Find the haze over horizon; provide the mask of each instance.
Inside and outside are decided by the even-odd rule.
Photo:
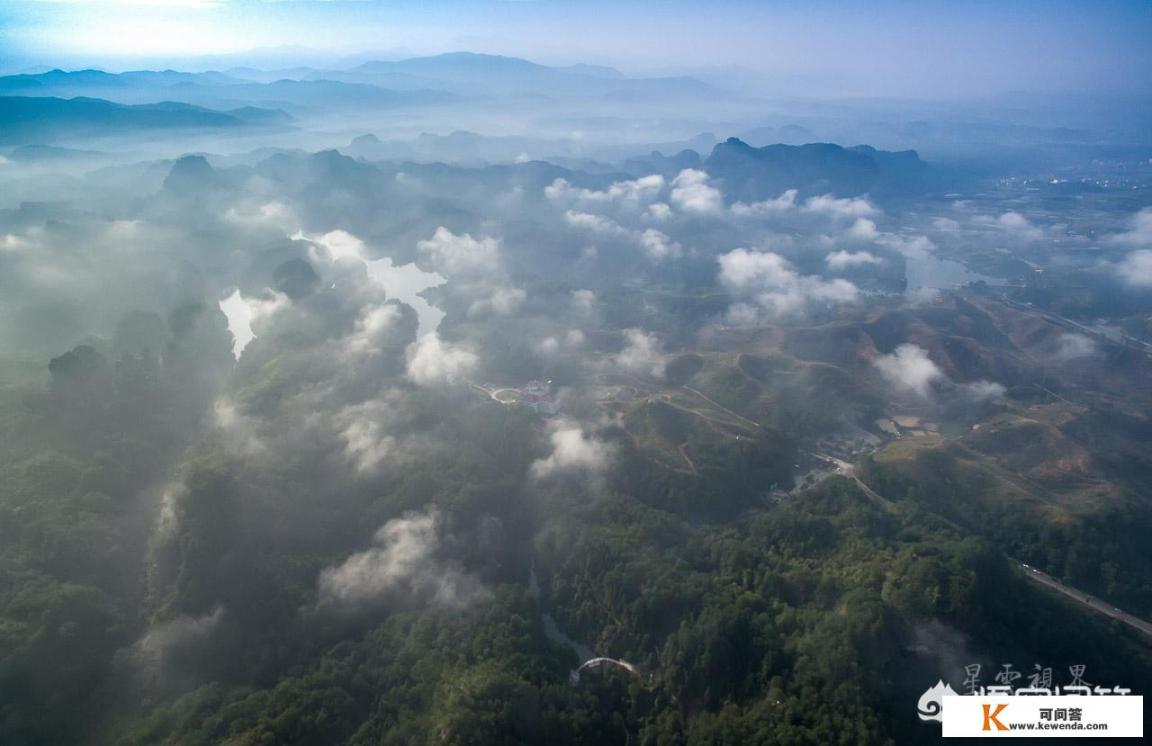
[[[1151,4],[1137,0],[1109,0],[1090,4],[1031,0],[1015,3],[879,2],[729,2],[717,7],[684,0],[620,4],[598,0],[576,3],[535,0],[453,0],[441,3],[304,0],[4,0],[0,5],[0,68],[9,73],[52,66],[117,70],[172,67],[200,69],[247,65],[262,67],[325,66],[464,51],[522,57],[544,64],[604,64],[638,75],[712,71],[768,94],[840,97],[904,97],[938,99],[994,95],[1009,92],[1148,94],[1152,89]]]

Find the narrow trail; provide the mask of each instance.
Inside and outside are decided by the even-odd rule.
[[[727,421],[717,418],[699,410],[679,404],[667,398],[662,398],[661,401],[669,406],[681,411],[691,414],[708,422],[714,426],[718,425],[732,427],[744,427],[743,423]]]
[[[694,476],[698,476],[699,472],[694,461],[688,453],[687,450],[688,443],[684,442],[677,448],[681,456],[689,466],[691,474]]]
[[[737,413],[712,399],[698,390],[685,384],[682,388],[695,394],[716,408],[730,415],[740,421],[752,427],[756,430],[763,429],[760,424]]]

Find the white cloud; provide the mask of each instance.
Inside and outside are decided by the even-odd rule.
[[[672,240],[663,232],[653,229],[647,229],[639,235],[639,242],[644,252],[650,259],[657,261],[679,255],[681,250],[680,245]]]
[[[1076,333],[1062,333],[1057,341],[1058,345],[1055,357],[1061,360],[1071,360],[1094,356],[1098,351],[1097,343],[1091,338],[1085,335]]]
[[[32,242],[23,237],[9,233],[0,235],[0,253],[7,252],[15,252],[30,247]]]
[[[832,269],[839,270],[858,266],[882,264],[884,260],[867,251],[855,252],[850,252],[841,250],[828,254],[825,258],[827,265]]]
[[[565,179],[558,178],[544,190],[546,198],[553,201],[569,201],[598,204],[619,203],[639,204],[655,198],[665,187],[665,178],[657,173],[632,180],[614,182],[606,190],[593,190],[574,187]]]
[[[663,376],[665,366],[659,339],[653,334],[647,333],[639,329],[634,328],[625,330],[624,334],[626,343],[624,348],[613,357],[613,361],[618,367],[635,374],[648,375],[659,378]]]
[[[189,493],[187,486],[182,482],[172,482],[165,487],[160,497],[160,506],[156,523],[156,537],[162,542],[166,542],[176,536],[180,523],[183,510],[183,503]]]
[[[784,316],[803,312],[813,301],[833,304],[842,304],[854,302],[859,296],[858,288],[851,282],[841,279],[827,281],[815,276],[803,276],[798,278],[795,284],[759,294],[756,299],[763,308],[778,316]]]
[[[1152,286],[1152,250],[1140,249],[1129,253],[1116,268],[1117,273],[1123,281],[1132,286],[1143,287]]]
[[[259,432],[259,420],[243,413],[233,400],[225,395],[216,399],[213,404],[213,425],[219,430],[221,437],[227,441],[227,446],[233,453],[248,456],[257,456],[267,452],[267,445]]]
[[[231,430],[241,426],[245,417],[241,414],[233,401],[226,397],[220,397],[214,402],[213,411],[213,424],[222,429]]]
[[[578,289],[571,292],[572,305],[575,311],[583,315],[589,315],[595,307],[596,299],[595,293],[591,290],[587,289]]]
[[[1043,237],[1043,231],[1028,221],[1026,217],[1019,213],[1013,211],[1009,211],[1001,215],[997,218],[997,224],[1005,230],[1025,240],[1037,240]]]
[[[821,214],[836,218],[850,219],[868,217],[872,216],[878,213],[876,209],[868,200],[861,198],[837,198],[830,194],[812,197],[806,200],[802,209],[806,212]]]
[[[945,377],[943,373],[931,359],[923,348],[913,344],[902,344],[889,354],[880,356],[874,360],[874,364],[885,378],[898,387],[915,393],[922,397],[929,397],[933,383]]]
[[[670,196],[670,200],[676,207],[685,212],[701,214],[714,214],[723,210],[723,195],[719,190],[709,184],[710,177],[704,171],[693,169],[683,169],[672,183],[672,190]]]
[[[1129,219],[1129,230],[1119,234],[1109,237],[1108,242],[1117,245],[1138,248],[1152,248],[1152,207],[1145,207]]]
[[[501,241],[492,237],[473,238],[469,233],[457,235],[442,226],[437,228],[432,238],[418,242],[417,248],[430,259],[436,269],[446,274],[456,274],[464,272],[490,271],[498,267]]]
[[[360,473],[372,472],[387,461],[396,462],[401,456],[401,444],[392,431],[396,430],[401,422],[411,419],[412,414],[406,398],[399,391],[391,390],[372,400],[345,407],[333,417],[332,422],[338,438],[343,442],[342,457]]]
[[[751,217],[780,214],[795,209],[798,192],[796,189],[789,189],[776,198],[749,204],[738,202],[731,207],[732,214],[742,217]]]
[[[931,398],[935,385],[940,384],[967,400],[978,403],[1004,398],[1007,389],[1002,384],[985,379],[951,386],[950,378],[930,359],[927,351],[917,345],[907,343],[899,346],[890,354],[877,357],[873,363],[887,381],[899,390],[914,393],[923,398]]]
[[[208,638],[223,620],[224,610],[222,606],[216,606],[212,612],[201,616],[179,616],[169,621],[154,625],[137,642],[134,647],[142,662],[158,664],[171,649],[199,642]]]
[[[624,227],[607,217],[569,210],[565,214],[565,221],[571,227],[591,232],[609,238],[631,241],[638,245],[648,258],[654,261],[658,261],[681,254],[681,246],[672,240],[664,232],[651,228],[641,231],[634,231]]]
[[[672,209],[667,203],[659,202],[649,205],[645,214],[650,219],[658,222],[662,222],[666,221],[672,217]]]
[[[408,346],[406,351],[408,379],[420,386],[431,386],[455,383],[467,377],[474,369],[478,363],[477,355],[465,347],[443,342],[435,332],[425,335]]]
[[[582,331],[575,329],[571,329],[561,338],[554,336],[549,336],[540,341],[537,346],[537,351],[546,356],[554,355],[563,349],[570,350],[574,350],[583,347],[585,340],[585,336]]]
[[[551,434],[552,453],[548,457],[535,461],[531,467],[531,475],[536,478],[543,478],[559,472],[585,471],[595,473],[602,472],[610,463],[613,453],[610,445],[589,436],[578,426],[569,426],[558,429]]]
[[[875,240],[879,235],[875,222],[866,218],[857,218],[851,227],[846,231],[846,235],[851,238],[861,240]]]
[[[775,253],[737,249],[719,257],[720,269],[719,280],[737,295],[748,295],[764,311],[777,315],[785,315],[802,312],[810,303],[817,302],[840,304],[854,302],[859,296],[858,288],[852,283],[843,279],[826,280],[816,275],[800,275],[787,260]],[[729,309],[729,321],[734,324],[750,324],[760,320],[757,306],[742,300]]]
[[[910,237],[891,234],[883,234],[879,241],[883,245],[893,248],[908,258],[921,258],[929,256],[936,250],[936,246],[927,236],[919,235]]]
[[[488,594],[477,578],[439,559],[440,541],[438,532],[439,516],[434,512],[410,513],[388,522],[377,531],[373,539],[374,547],[352,555],[339,565],[323,569],[319,579],[319,595],[322,603],[348,606],[376,602],[398,596],[418,597],[434,605],[459,608]]]
[[[752,251],[741,248],[720,256],[718,260],[721,267],[719,279],[722,283],[735,290],[744,290],[752,288],[777,287],[793,281],[796,275],[788,261],[776,253]]]
[[[394,437],[383,433],[379,423],[364,419],[357,418],[348,423],[339,435],[345,442],[345,456],[355,467],[358,472],[368,472],[377,468],[396,448],[396,441]]]
[[[728,323],[737,326],[748,326],[756,324],[762,320],[762,309],[753,304],[744,302],[739,302],[730,306],[726,316]]]
[[[568,210],[565,214],[565,222],[571,227],[596,233],[602,235],[612,237],[625,238],[629,236],[629,231],[610,219],[599,215],[583,212]]]
[[[347,258],[351,258],[363,260],[365,256],[365,246],[362,240],[347,231],[337,229],[316,237],[308,238],[298,233],[299,238],[310,241],[316,246],[322,247],[326,251],[328,259],[333,262]]]
[[[1006,392],[1006,388],[1002,385],[998,383],[984,379],[981,379],[977,381],[965,384],[961,384],[958,388],[965,397],[977,402],[981,402],[1003,398]]]
[[[356,322],[354,330],[345,341],[345,351],[353,357],[362,357],[380,354],[382,338],[395,328],[395,324],[403,315],[397,303],[383,303],[365,308]]]
[[[469,317],[486,316],[507,316],[516,312],[528,297],[526,291],[518,288],[497,288],[488,298],[475,301],[469,306],[467,313]]]

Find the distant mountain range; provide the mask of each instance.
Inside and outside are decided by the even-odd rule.
[[[0,96],[0,142],[7,144],[44,143],[70,137],[123,135],[142,130],[217,129],[286,123],[290,118],[282,112],[254,107],[243,107],[228,111],[218,111],[183,103],[169,102],[141,105],[126,105],[100,99],[80,97],[68,99],[53,97]]]
[[[0,95],[32,95],[64,89],[124,89],[134,87],[168,87],[201,84],[223,85],[246,82],[219,72],[191,73],[171,70],[157,71],[144,70],[119,73],[111,73],[95,69],[68,71],[54,69],[43,73],[11,75],[0,77]]]
[[[46,73],[0,77],[0,96],[52,96],[66,98],[79,96],[104,99],[123,104],[141,104],[172,100],[214,109],[231,109],[260,104],[290,111],[333,110],[356,108],[436,105],[454,100],[456,95],[442,90],[420,89],[392,90],[373,85],[332,80],[282,78],[270,81],[254,81],[219,72],[185,73],[170,71],[137,71],[114,74],[96,70],[65,71],[55,70]],[[298,74],[311,75],[305,69]]]
[[[92,96],[122,103],[151,103],[161,100],[175,100],[215,108],[228,108],[254,102],[268,104],[291,111],[295,107],[324,109],[381,106],[421,106],[449,102],[459,98],[539,96],[577,97],[617,101],[682,98],[718,100],[727,95],[710,85],[689,77],[629,78],[614,68],[586,65],[551,67],[517,58],[461,52],[402,60],[367,62],[347,70],[325,70],[304,67],[269,71],[237,67],[224,72],[132,71],[114,74],[98,70],[52,71],[0,77],[0,95],[49,96]]]
[[[0,77],[0,144],[79,145],[68,138],[130,134],[144,130],[216,130],[287,126],[297,119],[356,115],[370,127],[387,112],[406,111],[423,117],[432,107],[445,106],[443,116],[427,118],[430,127],[474,118],[490,129],[493,113],[512,118],[535,115],[541,135],[526,137],[510,133],[494,137],[459,130],[447,136],[427,134],[409,140],[357,138],[346,152],[373,160],[443,161],[478,165],[545,159],[604,177],[617,169],[637,174],[658,172],[670,176],[685,168],[703,168],[723,183],[725,194],[734,200],[759,201],[795,187],[805,194],[894,196],[942,189],[956,174],[922,162],[915,151],[889,152],[866,146],[846,147],[826,143],[754,146],[748,143],[805,142],[814,133],[797,125],[731,129],[747,137],[719,142],[708,132],[689,140],[666,137],[666,132],[683,132],[696,120],[680,119],[695,110],[727,116],[736,97],[692,77],[631,78],[613,68],[584,65],[553,67],[518,58],[461,52],[400,60],[363,62],[343,71],[307,68],[267,71],[237,67],[220,72],[61,70]],[[616,130],[616,121],[632,133],[651,133],[650,149],[664,151],[631,158],[641,148],[619,143],[615,151],[597,147]],[[567,102],[568,110],[538,106],[545,102]],[[49,158],[44,152],[28,152],[28,160]],[[505,110],[492,102],[509,102]]]
[[[73,162],[90,161],[101,161],[109,158],[108,154],[99,151],[85,150],[36,144],[21,146],[7,153],[4,157],[10,161],[31,164],[69,161]]]
[[[609,100],[634,96],[720,97],[724,94],[715,87],[689,77],[629,78],[619,71],[609,67],[582,65],[551,67],[518,58],[461,52],[395,61],[375,61],[362,64],[349,72],[362,78],[407,76],[428,81],[437,81],[448,90],[465,90],[488,94],[533,94],[554,95],[559,93],[603,97]]]

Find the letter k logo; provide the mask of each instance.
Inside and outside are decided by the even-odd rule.
[[[990,712],[991,704],[983,704],[983,710],[984,718],[982,731],[991,731],[991,724],[995,724],[997,731],[1005,731],[1009,729],[998,720],[998,715],[1009,705],[1002,703],[996,706],[995,710]]]

